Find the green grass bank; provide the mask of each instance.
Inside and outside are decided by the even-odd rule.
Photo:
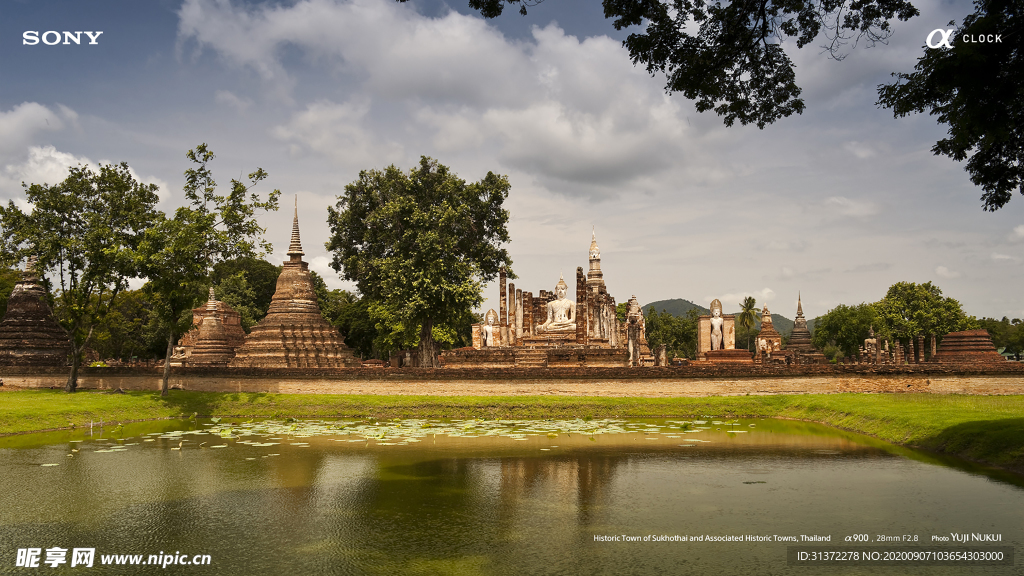
[[[672,417],[709,416],[726,417],[770,417],[808,420],[874,436],[891,443],[929,450],[1024,473],[1024,396],[977,396],[921,394],[854,394],[652,398],[626,398],[547,396],[484,397],[434,396],[380,396],[197,392],[172,390],[166,398],[154,392],[135,391],[122,394],[88,391],[69,394],[54,390],[20,390],[0,392],[0,435],[87,426],[92,422],[123,422],[198,416],[202,417],[391,418],[418,417],[447,418],[481,418]]]

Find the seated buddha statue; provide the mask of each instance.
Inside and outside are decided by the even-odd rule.
[[[556,299],[546,303],[547,316],[545,322],[536,328],[539,333],[557,333],[576,332],[576,319],[575,302],[567,299],[566,295],[568,286],[564,281],[564,277],[560,276],[560,280],[555,288]]]

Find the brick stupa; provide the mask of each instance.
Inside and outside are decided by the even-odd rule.
[[[35,258],[30,258],[20,281],[15,286],[8,301],[6,313],[0,325],[0,365],[36,366],[55,365],[66,365],[71,351],[69,334],[54,319],[52,311],[45,298],[45,290],[35,269]]]
[[[943,338],[935,355],[931,360],[935,362],[946,362],[971,364],[976,363],[1002,363],[1006,361],[997,351],[988,332],[983,329],[949,333]]]
[[[793,328],[786,347],[789,349],[799,351],[813,351],[814,349],[810,333],[803,312],[801,298],[798,293],[798,301],[797,312]]]
[[[329,368],[359,366],[359,362],[338,331],[322,317],[311,281],[307,263],[303,261],[296,207],[290,247],[288,252],[289,260],[284,263],[267,316],[252,329],[230,363],[230,367],[289,368]]]
[[[228,346],[233,351],[243,344],[246,335],[242,327],[240,314],[223,301],[213,299],[211,308],[210,301],[198,307],[193,309],[193,321],[194,327],[181,337],[178,343],[186,359],[190,357],[200,337],[200,331],[205,319],[210,315],[216,315],[224,331]]]
[[[198,330],[188,363],[189,365],[204,366],[226,366],[235,355],[232,337],[218,312],[218,302],[215,297],[214,290],[211,286],[205,313]],[[237,325],[239,331],[244,336],[241,327]]]

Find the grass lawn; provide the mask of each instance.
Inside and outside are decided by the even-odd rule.
[[[1024,396],[977,396],[922,394],[846,394],[712,397],[694,398],[629,398],[538,396],[492,397],[315,395],[311,394],[227,393],[173,391],[165,398],[154,392],[114,393],[85,391],[69,394],[54,390],[23,390],[0,392],[0,435],[88,425],[92,422],[119,422],[199,416],[287,417],[308,418],[365,417],[386,418],[409,417],[470,418],[679,417],[693,416],[776,417],[808,420],[866,434],[900,445],[913,446],[1024,472]]]

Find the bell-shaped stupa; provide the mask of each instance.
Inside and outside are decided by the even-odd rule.
[[[55,320],[51,309],[46,300],[44,288],[35,269],[36,259],[31,256],[22,275],[22,280],[15,285],[8,301],[6,313],[0,325],[0,365],[19,366],[66,365],[71,351],[70,336]]]
[[[307,263],[303,261],[296,205],[291,242],[288,252],[289,260],[284,263],[267,316],[252,329],[230,363],[231,367],[306,368],[326,368],[358,366],[359,362],[336,328],[322,317],[311,281]]]
[[[228,332],[218,312],[218,302],[215,297],[214,287],[209,289],[209,297],[206,307],[206,313],[198,329],[198,335],[188,363],[189,365],[206,366],[225,366],[234,356],[234,350],[231,344]]]
[[[802,308],[801,296],[798,292],[798,301],[796,318],[794,321],[794,325],[787,345],[787,349],[806,351],[813,351],[814,349],[810,332]]]

